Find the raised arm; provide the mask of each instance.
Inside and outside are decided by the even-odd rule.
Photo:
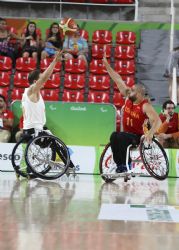
[[[31,90],[34,94],[35,93],[39,92],[42,87],[43,89],[44,84],[49,78],[50,77],[57,62],[61,60],[62,51],[58,51],[55,56],[54,59],[45,71],[41,74],[40,75],[39,79],[36,82],[36,83],[31,86]]]
[[[117,85],[122,95],[127,96],[128,94],[129,88],[127,87],[119,74],[113,70],[113,69],[109,64],[105,56],[104,55],[103,62],[106,68],[108,73],[112,79]]]

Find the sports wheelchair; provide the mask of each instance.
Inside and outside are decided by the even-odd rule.
[[[110,143],[108,143],[103,151],[101,156],[100,159],[99,168],[102,179],[106,182],[112,182],[118,178],[123,177],[125,182],[126,182],[137,175],[142,175],[142,173],[134,173],[134,170],[130,167],[129,163],[129,159],[133,161],[131,156],[133,149],[138,149],[140,154],[140,160],[142,161],[143,165],[149,174],[151,176],[158,180],[163,180],[167,178],[169,171],[169,162],[165,151],[162,146],[157,140],[158,139],[153,138],[151,143],[149,144],[146,142],[144,137],[142,137],[139,145],[129,145],[127,149],[126,158],[126,160],[127,172],[121,173],[116,173],[116,169],[117,167],[113,159],[112,151],[111,148]]]
[[[60,177],[64,174],[70,173],[69,169],[72,164],[67,146],[65,145],[63,141],[56,137],[46,130],[41,131],[35,130],[35,133],[31,135],[24,135],[21,140],[17,143],[13,149],[11,162],[18,178],[21,176],[27,178],[32,178],[39,177],[43,179],[50,180],[56,179]]]

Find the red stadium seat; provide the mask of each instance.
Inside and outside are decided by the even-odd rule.
[[[125,102],[125,100],[121,93],[119,92],[114,92],[113,99],[113,104],[115,105],[117,109],[121,109]]]
[[[54,73],[54,75],[53,73],[44,85],[44,88],[49,89],[54,89],[59,88],[60,84],[60,77],[59,73]]]
[[[135,44],[136,42],[136,36],[135,32],[129,31],[120,31],[116,33],[116,43],[119,44]]]
[[[64,90],[63,96],[62,97],[62,101],[67,102],[83,102],[84,100],[84,91],[82,90],[77,91],[75,90]]]
[[[25,72],[16,72],[14,76],[14,86],[18,88],[24,88],[29,87],[28,77],[29,73]]]
[[[29,72],[36,69],[36,60],[33,58],[29,57],[23,58],[25,57],[19,57],[21,58],[17,58],[16,61],[16,70],[23,72]]]
[[[94,59],[90,62],[90,66],[89,69],[90,73],[95,74],[107,74],[107,71],[105,66],[104,65],[102,60],[98,60]]]
[[[99,90],[108,90],[110,87],[110,77],[107,75],[93,75],[91,74],[89,78],[89,87],[90,89]]]
[[[135,85],[135,82],[134,75],[126,76],[127,75],[123,75],[121,76],[123,80],[128,87],[131,87]],[[116,84],[114,84],[114,89],[115,91],[119,91],[119,90]]]
[[[89,35],[88,31],[84,29],[80,29],[79,32],[80,32],[80,36],[84,38],[85,39],[87,40],[85,41],[89,41]]]
[[[0,86],[0,94],[3,95],[7,100],[9,88],[7,87],[1,88]]]
[[[65,61],[65,72],[68,73],[74,73],[76,74],[85,73],[87,69],[86,62],[84,60],[78,59],[69,59]]]
[[[24,92],[24,88],[14,88],[12,91],[11,95],[11,99],[12,101],[17,100],[21,100],[22,98],[22,96]]]
[[[12,59],[9,57],[4,56],[0,56],[0,71],[11,71],[12,67]]]
[[[125,45],[118,45],[115,47],[114,56],[115,54],[115,59],[123,60],[127,60],[134,59],[135,55],[135,50],[134,45],[129,45],[131,46]]]
[[[85,75],[83,74],[65,74],[64,81],[64,86],[65,88],[74,89],[84,89],[85,85]]]
[[[88,98],[88,102],[97,103],[109,103],[110,101],[109,97],[109,93],[108,92],[96,91],[89,91]]]
[[[92,58],[97,59],[102,59],[104,57],[104,53],[106,53],[106,58],[110,58],[111,56],[111,45],[107,44],[106,45],[102,44],[92,44]]]
[[[112,32],[108,30],[97,30],[93,32],[92,37],[92,41],[93,43],[104,44],[111,44],[112,42]]]
[[[10,85],[10,76],[9,72],[4,72],[0,71],[0,87],[6,87]]]
[[[122,61],[118,60],[120,61],[115,61],[114,68],[116,72],[117,72],[121,75],[127,75],[134,74],[135,72],[135,64],[134,60],[124,61]]]
[[[42,59],[40,62],[40,69],[42,72],[46,70],[50,64],[52,62],[53,58],[45,58],[47,59]],[[61,70],[62,63],[60,61],[58,62],[57,62],[54,68],[53,73],[60,72]]]
[[[57,89],[42,89],[41,92],[41,94],[44,100],[47,101],[58,101],[59,99],[59,90]]]

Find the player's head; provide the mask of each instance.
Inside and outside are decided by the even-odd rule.
[[[162,110],[164,114],[170,114],[168,115],[172,116],[174,112],[175,106],[174,102],[170,100],[168,100],[164,102],[162,108]]]
[[[145,89],[144,85],[140,84],[137,84],[131,88],[129,95],[129,99],[133,102],[134,102],[145,97],[146,93],[146,89]]]
[[[40,75],[40,70],[36,69],[37,70],[33,70],[33,71],[29,73],[28,80],[30,85],[33,84],[39,79]]]

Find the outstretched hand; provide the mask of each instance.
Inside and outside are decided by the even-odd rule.
[[[63,52],[63,50],[58,50],[56,54],[55,53],[54,61],[56,62],[61,61],[62,56]]]

